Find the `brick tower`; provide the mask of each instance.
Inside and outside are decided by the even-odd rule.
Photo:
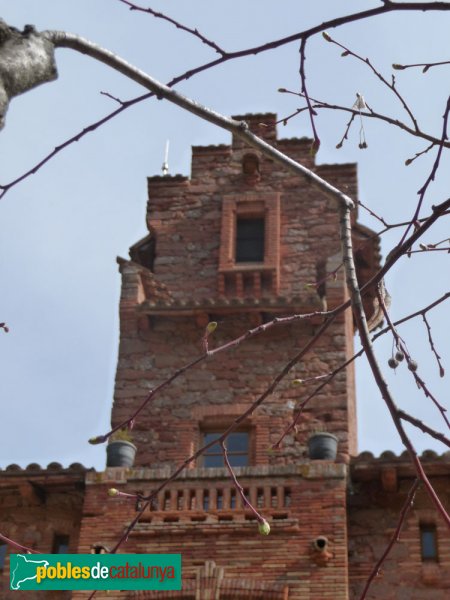
[[[346,299],[338,233],[338,216],[334,202],[318,192],[311,184],[285,171],[282,167],[233,139],[232,146],[193,147],[192,176],[149,177],[147,223],[150,234],[131,248],[131,260],[119,260],[123,281],[120,309],[121,324],[119,358],[112,421],[114,426],[129,416],[150,391],[202,352],[201,339],[208,321],[218,321],[218,327],[211,341],[213,348],[275,317],[332,309]],[[137,421],[133,432],[138,448],[138,465],[157,467],[179,464],[198,447],[207,431],[221,431],[260,395],[297,351],[306,344],[323,319],[318,317],[271,330],[187,372],[158,395]],[[266,449],[278,439],[303,394],[289,384],[294,378],[307,379],[328,373],[353,354],[353,325],[349,311],[331,327],[328,333],[244,425],[249,434],[248,465],[288,464],[304,457],[306,437],[312,429],[323,428],[338,436],[340,463],[356,452],[355,399],[353,369],[346,370],[307,409],[296,436],[285,440],[282,451],[270,457]],[[357,193],[356,168],[355,164],[314,166],[308,138],[276,140],[275,114],[242,116],[256,133],[288,155],[311,168],[355,198]],[[362,278],[372,269],[376,258],[373,245],[359,252]],[[355,230],[363,238],[369,236],[361,226]],[[337,269],[335,277],[325,275]]]
[[[270,451],[297,413],[299,405],[327,375],[353,354],[353,324],[350,310],[335,319],[311,350],[297,362],[255,411],[251,409],[323,323],[323,312],[341,304],[348,297],[340,266],[337,207],[308,183],[234,139],[231,146],[193,147],[192,177],[166,176],[149,178],[148,235],[130,248],[130,260],[119,259],[122,280],[120,346],[112,420],[115,426],[129,418],[157,386],[164,384],[140,413],[132,431],[138,451],[134,468],[108,467],[100,473],[74,463],[68,469],[53,461],[45,469],[32,462],[24,469],[14,464],[0,472],[0,533],[42,552],[104,553],[113,550],[143,507],[141,497],[154,493],[155,501],[142,514],[119,553],[181,553],[183,591],[98,592],[96,597],[108,600],[317,600],[351,600],[359,598],[374,565],[390,541],[416,475],[407,455],[384,451],[378,459],[366,451],[356,457],[356,425],[353,367],[343,370],[304,408],[296,429],[288,433],[278,451]],[[409,511],[401,534],[369,593],[368,598],[430,600],[448,597],[450,565],[447,528],[422,488]],[[355,164],[315,166],[307,139],[277,140],[274,114],[243,116],[252,130],[289,156],[306,165],[355,199],[357,195]],[[165,485],[169,476],[202,446],[213,441],[247,410],[247,416],[227,439],[229,461],[246,497],[270,524],[270,536],[260,535],[254,513],[244,506],[217,444],[188,464],[177,478]],[[363,285],[379,267],[378,245],[374,233],[354,222],[353,233],[358,280]],[[420,460],[445,506],[449,507],[450,455],[425,450]],[[317,428],[333,433],[339,441],[336,460],[310,460],[306,449],[308,436]],[[219,323],[209,338],[210,351],[278,318],[310,313],[315,316],[273,325],[204,360],[203,338],[208,322]],[[6,600],[29,597],[29,592],[8,591],[9,553],[16,549],[3,538],[0,542],[0,596]],[[40,597],[86,600],[91,592],[40,592]],[[107,496],[109,487],[135,495],[134,499]],[[373,313],[373,297],[364,297],[367,316]],[[302,385],[292,386],[293,379],[303,379]],[[191,369],[183,367],[199,359]]]
[[[123,280],[120,308],[120,346],[112,420],[114,426],[127,419],[154,388],[202,353],[202,338],[208,323],[215,320],[219,325],[208,341],[213,349],[274,318],[303,313],[316,313],[336,307],[348,298],[339,256],[338,213],[333,202],[307,182],[233,138],[231,145],[193,147],[191,178],[169,175],[148,178],[148,236],[130,248],[130,260],[118,259]],[[214,587],[220,579],[221,598],[239,597],[239,585],[255,590],[254,598],[348,598],[346,518],[346,486],[349,457],[356,452],[356,427],[353,367],[341,372],[306,408],[295,433],[287,434],[279,451],[269,451],[292,420],[299,402],[318,384],[310,379],[325,375],[346,361],[353,353],[353,324],[348,310],[333,323],[318,343],[228,439],[228,452],[238,478],[255,507],[270,521],[272,531],[268,539],[260,536],[253,516],[245,510],[224,466],[221,449],[214,445],[205,455],[189,464],[180,478],[159,494],[158,502],[143,518],[130,536],[127,552],[182,552],[185,593],[204,577]],[[218,436],[262,395],[291,359],[310,340],[323,321],[321,314],[311,318],[280,324],[188,369],[154,397],[137,419],[132,434],[138,451],[134,470],[107,469],[103,476],[95,475],[87,489],[86,510],[96,512],[96,518],[82,528],[80,551],[90,551],[81,540],[98,538],[103,545],[110,547],[135,509],[125,502],[104,501],[105,485],[147,494],[198,448]],[[308,138],[277,140],[274,114],[243,116],[252,130],[286,154],[308,166],[354,198],[358,195],[355,164],[315,166]],[[309,461],[306,450],[307,438],[318,427],[336,435],[339,441],[337,461]],[[360,279],[369,277],[378,260],[376,243],[363,244],[371,233],[356,224],[355,233]],[[302,386],[291,385],[295,378],[307,381]]]

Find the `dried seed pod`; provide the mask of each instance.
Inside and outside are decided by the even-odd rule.
[[[397,350],[397,352],[395,354],[395,359],[399,362],[403,361],[405,357],[403,352],[401,350]]]
[[[408,369],[413,372],[414,372],[417,370],[418,366],[417,362],[413,360],[410,360],[408,363]]]
[[[391,357],[388,361],[388,366],[393,369],[395,369],[398,365],[399,364],[397,360],[395,358]]]

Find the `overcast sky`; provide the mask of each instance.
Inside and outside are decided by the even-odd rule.
[[[0,465],[59,462],[66,466],[73,462],[104,468],[104,447],[88,446],[87,438],[108,430],[117,357],[119,280],[115,256],[128,256],[128,248],[145,234],[146,176],[160,174],[166,139],[170,140],[169,172],[189,175],[191,145],[230,143],[229,134],[163,101],[152,100],[134,107],[60,154],[36,174],[13,189],[0,201],[0,274],[1,278],[0,321],[6,321],[11,333],[0,333],[2,438]],[[142,94],[141,88],[110,69],[70,50],[57,50],[59,79],[12,101],[0,139],[0,182],[5,183],[25,172],[59,144],[116,107],[115,102],[99,93],[104,90],[124,100]],[[192,36],[148,15],[130,11],[118,0],[0,0],[0,16],[14,27],[32,23],[39,29],[59,29],[77,33],[114,51],[162,82],[216,57],[213,51]],[[316,120],[322,141],[318,163],[358,161],[360,199],[392,223],[411,217],[419,188],[429,174],[436,153],[435,149],[406,168],[404,162],[427,145],[383,124],[365,119],[368,150],[358,150],[358,127],[354,127],[341,151],[335,147],[344,131],[349,115],[321,112]],[[149,4],[210,37],[229,51],[242,49],[303,30],[330,18],[381,4],[351,0],[217,2],[194,0],[167,0]],[[179,84],[178,90],[225,115],[272,111],[286,117],[303,103],[297,97],[277,93],[278,87],[299,90],[297,42],[275,51],[234,61]],[[390,79],[391,64],[448,60],[449,13],[394,13],[329,31],[336,39],[370,60]],[[407,121],[399,101],[373,76],[367,66],[351,58],[341,58],[339,49],[317,36],[307,46],[307,78],[310,96],[351,107],[359,91],[373,109]],[[386,280],[393,299],[392,315],[395,320],[428,304],[449,289],[448,253],[433,253],[401,259]],[[398,87],[411,104],[424,130],[439,137],[448,89],[448,66],[423,73],[416,69],[396,73]],[[363,359],[357,362],[358,384],[359,448],[379,453],[386,449],[403,450]],[[449,380],[439,378],[423,324],[417,320],[400,330],[431,389],[443,403],[449,405]],[[417,388],[405,368],[386,373],[397,402],[435,428],[444,429],[439,413]],[[448,369],[449,307],[444,304],[429,316],[437,346]],[[449,195],[448,156],[444,153],[440,170],[427,195],[423,215]],[[279,137],[298,137],[311,134],[306,114],[279,128]],[[419,450],[432,447],[442,453],[446,448],[417,432],[412,435]],[[432,243],[449,235],[448,220],[435,227],[423,241]],[[387,336],[376,344],[377,355],[385,365],[393,343]],[[397,229],[382,239],[384,256],[402,233]],[[379,230],[375,220],[360,212],[360,221]]]

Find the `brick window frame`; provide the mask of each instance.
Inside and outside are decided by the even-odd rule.
[[[221,228],[221,242],[219,258],[219,294],[226,296],[235,296],[242,297],[246,295],[258,297],[267,292],[278,294],[279,289],[280,237],[280,194],[275,192],[267,193],[252,193],[227,195],[223,198]],[[236,224],[238,218],[264,218],[265,224],[264,251],[264,261],[260,263],[254,263],[236,262]]]

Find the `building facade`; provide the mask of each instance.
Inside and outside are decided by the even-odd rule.
[[[296,355],[311,342],[327,317],[323,314],[349,299],[341,266],[338,215],[334,202],[305,181],[233,137],[231,145],[193,147],[191,177],[166,175],[148,178],[147,236],[130,248],[130,259],[117,259],[122,276],[119,355],[111,423],[116,426],[137,413],[132,432],[137,451],[134,468],[107,467],[103,473],[71,469],[21,470],[13,467],[3,473],[1,491],[15,489],[30,479],[25,495],[10,494],[11,511],[4,521],[9,534],[20,538],[20,527],[9,527],[17,511],[35,537],[29,542],[46,552],[59,541],[75,552],[111,551],[142,506],[142,501],[108,497],[108,488],[144,496],[158,489],[172,472],[186,461],[182,474],[159,492],[119,551],[135,553],[181,552],[183,560],[183,592],[109,593],[104,598],[238,598],[294,600],[358,598],[372,569],[389,540],[415,474],[406,457],[385,453],[378,459],[367,453],[357,456],[354,364],[342,369],[305,407],[301,404],[323,379],[353,356],[354,325],[350,310],[340,314],[305,355],[296,361]],[[445,545],[445,531],[423,491],[419,491],[401,537],[367,598],[443,599],[449,586],[450,547]],[[355,164],[315,165],[308,139],[277,139],[275,114],[241,116],[255,133],[357,199],[357,177]],[[355,222],[353,237],[359,282],[364,283],[376,272],[380,261],[378,242],[372,231]],[[270,536],[259,535],[256,516],[245,506],[226,468],[223,452],[217,443],[196,458],[197,449],[212,442],[237,420],[237,426],[227,441],[228,459],[247,498],[271,525]],[[427,453],[423,461],[445,504],[449,504],[450,457]],[[308,437],[316,430],[331,432],[339,441],[336,460],[310,460],[307,448]],[[50,497],[38,490],[59,489],[55,481],[63,481],[75,491],[61,517],[52,522]],[[206,337],[211,356],[204,356],[206,330],[211,321],[218,327]],[[374,312],[373,295],[364,299],[368,318]],[[302,409],[296,426],[286,431]],[[72,598],[85,598],[86,594],[74,593]]]

